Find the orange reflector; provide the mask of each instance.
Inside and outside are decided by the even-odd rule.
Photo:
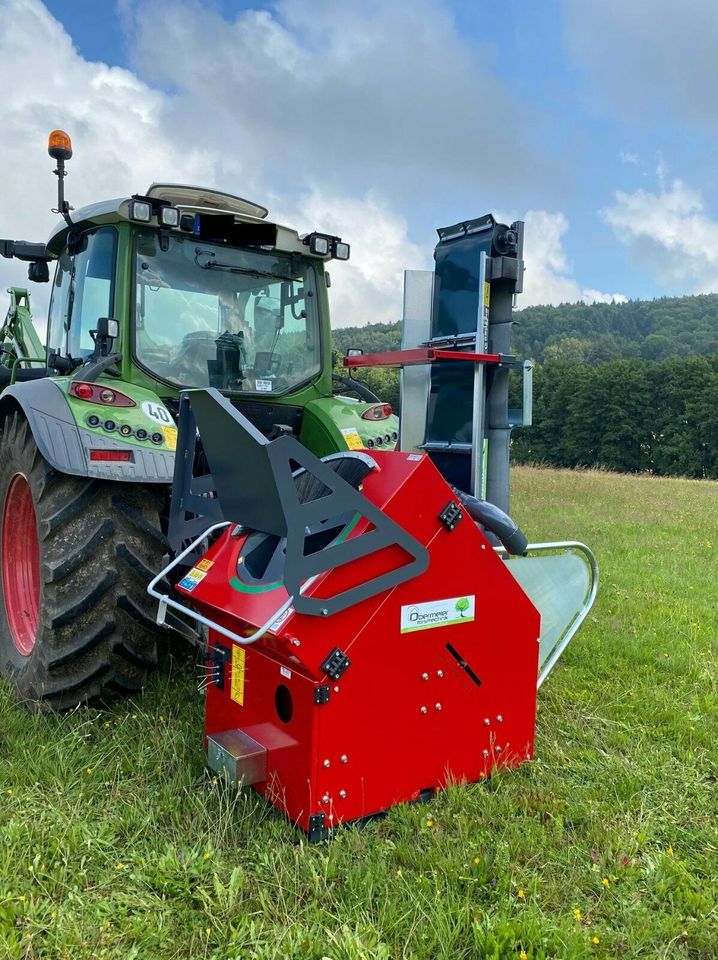
[[[66,160],[72,158],[72,144],[70,136],[65,132],[61,130],[55,130],[50,133],[48,140],[48,153],[52,158]]]
[[[117,462],[134,462],[134,457],[133,452],[128,450],[98,449],[90,449],[90,461]]]

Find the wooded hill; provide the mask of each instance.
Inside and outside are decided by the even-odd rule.
[[[564,467],[599,466],[618,471],[718,478],[718,294],[613,304],[568,304],[557,307],[533,307],[516,312],[511,351],[520,358],[534,358],[538,364],[534,374],[534,426],[512,434],[512,457],[516,462],[541,463]],[[399,348],[401,323],[339,329],[334,332],[335,349],[343,354],[348,347],[359,347],[368,353]],[[397,370],[378,369],[363,371],[361,377],[376,393],[399,409],[399,380]],[[513,405],[518,406],[518,381],[512,383]]]
[[[672,357],[718,354],[718,293],[677,298],[664,298],[648,301],[636,300],[621,304],[570,304],[528,307],[516,312],[512,340],[512,352],[523,358],[532,358],[539,362],[557,359],[583,361],[592,365],[618,359],[641,359],[659,361]],[[341,354],[349,347],[361,347],[366,352],[397,349],[400,343],[401,322],[380,323],[359,327],[349,327],[333,331],[335,347]]]

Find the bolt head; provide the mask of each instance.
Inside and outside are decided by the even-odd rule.
[[[329,759],[325,759],[323,762],[323,766],[327,769],[330,765],[330,761]]]
[[[437,676],[438,678],[442,678],[443,676],[443,670],[438,670],[437,672]]]
[[[498,715],[496,718],[496,719],[498,723],[502,723],[503,721],[503,717],[502,715]]]
[[[435,705],[435,709],[438,711],[441,711],[442,707],[441,703],[437,702]]]
[[[348,759],[347,755],[343,755],[339,758],[342,763],[347,763],[348,761]]]
[[[488,758],[489,756],[489,751],[488,749],[484,749],[482,753],[484,758]]]
[[[427,713],[427,708],[426,706],[422,706],[420,709],[420,713],[425,714]]]
[[[495,748],[495,752],[498,754],[502,752],[502,750],[501,746],[496,746]]]
[[[339,797],[343,799],[346,798],[346,790],[340,790],[339,793]]]
[[[322,796],[322,798],[321,802],[323,803],[327,803],[329,800],[329,795],[330,794],[326,793]]]
[[[425,672],[422,675],[422,680],[427,681],[428,681],[429,677],[429,674]]]
[[[489,726],[490,724],[490,720],[489,718],[485,718],[483,722],[485,726]]]

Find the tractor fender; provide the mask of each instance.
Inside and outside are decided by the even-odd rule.
[[[3,421],[14,412],[21,411],[28,423],[35,442],[43,458],[55,469],[66,474],[129,482],[171,484],[174,470],[174,456],[171,452],[127,445],[115,439],[102,437],[77,424],[62,390],[49,378],[16,383],[4,390],[0,396],[0,428]],[[133,462],[90,461],[89,448],[131,449],[134,455]]]

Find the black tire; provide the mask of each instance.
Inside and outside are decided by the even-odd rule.
[[[154,604],[146,592],[147,583],[159,569],[167,546],[158,521],[164,493],[160,488],[70,476],[56,472],[40,455],[26,420],[19,412],[6,418],[0,440],[0,544],[4,543],[5,505],[12,482],[20,475],[25,476],[34,504],[39,552],[39,608],[34,646],[23,656],[11,631],[5,597],[12,589],[13,566],[6,567],[0,556],[0,673],[10,682],[17,697],[48,709],[62,710],[84,703],[138,693],[145,686],[149,670],[156,665],[158,629],[154,621]],[[8,514],[8,538],[14,538],[12,517]]]

